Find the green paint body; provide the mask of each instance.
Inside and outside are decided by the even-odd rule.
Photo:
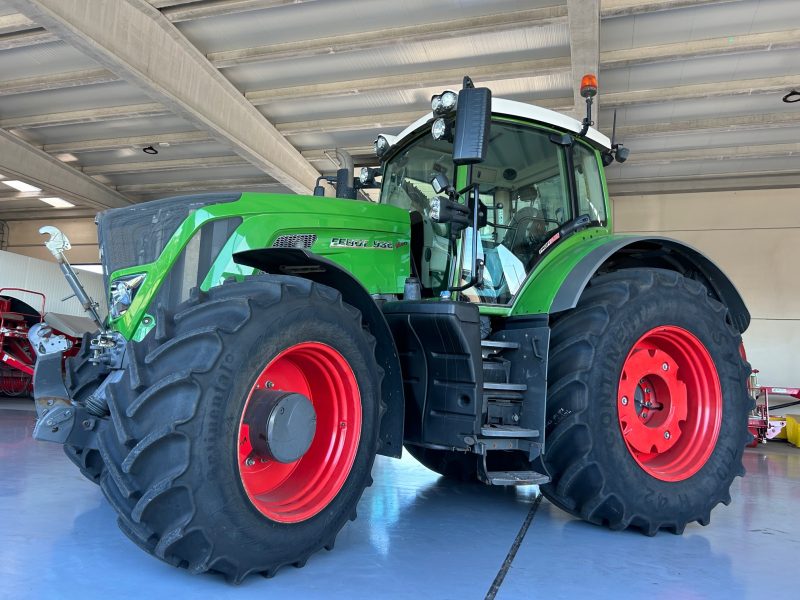
[[[402,294],[406,277],[410,274],[410,224],[408,212],[398,207],[361,201],[309,196],[243,193],[237,201],[205,206],[191,214],[176,230],[155,262],[118,270],[110,275],[110,281],[124,275],[144,273],[146,278],[128,310],[119,318],[111,320],[110,325],[127,339],[142,340],[155,325],[151,303],[182,251],[203,225],[211,221],[239,217],[242,222],[224,245],[200,287],[205,290],[220,284],[228,277],[240,278],[254,273],[254,269],[233,262],[233,254],[240,251],[270,247],[279,236],[295,234],[313,234],[318,237],[309,250],[335,262],[353,274],[371,294]],[[591,227],[566,238],[553,246],[533,269],[512,301],[506,305],[480,305],[482,315],[513,316],[548,313],[559,289],[577,263],[591,251],[620,237],[613,234],[604,170],[600,169],[608,219],[607,227]],[[345,247],[341,240],[349,240],[361,245],[357,247]],[[500,116],[497,120],[525,122]],[[600,165],[600,152],[594,151]]]
[[[356,201],[306,196],[245,193],[237,201],[206,206],[192,213],[177,229],[158,258],[153,262],[119,270],[109,275],[111,281],[123,275],[145,273],[146,277],[128,310],[119,318],[111,321],[110,325],[127,339],[141,339],[147,334],[141,321],[150,308],[151,302],[184,248],[204,224],[214,220],[240,217],[243,221],[225,244],[201,286],[205,290],[222,283],[226,278],[250,275],[255,269],[235,264],[232,254],[246,250],[270,247],[278,236],[293,234],[315,234],[317,238],[310,250],[335,262],[354,274],[370,293],[400,294],[410,269],[410,224],[407,212],[396,207]],[[365,241],[366,247],[349,248],[336,246],[333,239]],[[376,241],[382,247],[374,247]]]

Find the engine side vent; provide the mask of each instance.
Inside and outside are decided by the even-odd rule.
[[[272,248],[297,248],[310,249],[318,237],[314,234],[291,234],[279,236],[273,243]]]

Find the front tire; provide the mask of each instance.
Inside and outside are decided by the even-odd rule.
[[[215,288],[178,307],[173,316],[164,316],[155,336],[130,346],[130,363],[121,381],[110,388],[111,425],[99,434],[99,446],[106,468],[100,486],[118,513],[121,530],[146,551],[171,564],[195,572],[218,571],[236,583],[255,571],[271,577],[283,564],[303,565],[309,556],[323,547],[331,549],[338,531],[355,515],[356,504],[370,482],[381,416],[380,371],[374,357],[374,340],[362,326],[360,312],[343,303],[336,290],[294,277],[260,276]],[[306,395],[316,408],[316,432],[306,453],[292,464],[256,458],[244,447],[251,442],[242,426],[247,405],[256,390],[267,388]]]
[[[653,269],[628,269],[594,278],[575,309],[558,318],[552,330],[549,363],[545,464],[552,479],[541,491],[554,504],[580,518],[615,529],[636,528],[651,536],[663,528],[680,534],[689,522],[709,523],[711,510],[719,503],[730,503],[729,489],[734,477],[744,475],[742,460],[750,405],[746,384],[749,371],[739,352],[741,337],[731,324],[726,308],[708,295],[706,287],[675,272]]]

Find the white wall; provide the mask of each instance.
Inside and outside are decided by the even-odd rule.
[[[749,361],[760,371],[760,384],[765,385],[800,387],[800,189],[778,189],[619,197],[612,200],[616,232],[663,235],[684,241],[703,252],[729,276],[743,296],[752,317],[752,324],[743,337]]]
[[[54,219],[6,221],[9,228],[9,243],[6,251],[51,261],[52,257],[43,244],[49,237],[38,233],[38,229],[43,225],[53,225],[65,233],[71,242],[72,248],[67,254],[69,261],[74,264],[88,264],[99,263],[99,256],[96,227],[93,218],[73,218],[69,219],[58,218]]]
[[[16,287],[45,293],[46,299],[46,312],[52,312],[72,315],[87,316],[79,302],[74,298],[62,301],[66,297],[73,293],[53,257],[49,260],[41,260],[0,250],[0,288],[9,287]],[[101,275],[77,269],[78,277],[91,297],[101,305],[101,315],[105,315],[105,291]],[[18,298],[39,311],[42,302],[39,297],[17,292],[3,292],[2,295]]]

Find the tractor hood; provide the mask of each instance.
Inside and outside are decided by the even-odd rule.
[[[251,275],[255,269],[235,263],[233,254],[249,250],[271,248],[298,248],[327,257],[355,275],[371,293],[399,293],[410,270],[410,225],[408,213],[400,208],[363,201],[310,196],[248,193],[209,194],[169,198],[103,212],[97,217],[98,234],[107,289],[111,325],[129,338],[147,334],[139,330],[143,317],[145,325],[154,323],[156,309],[173,307],[188,299],[193,289],[206,290],[220,284],[226,279]]]

